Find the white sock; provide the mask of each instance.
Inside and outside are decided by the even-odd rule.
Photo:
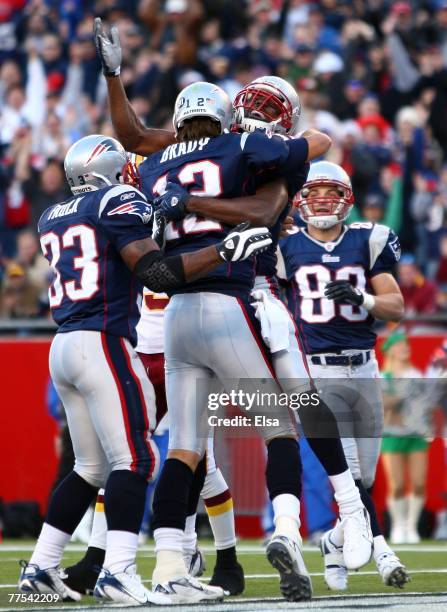
[[[339,548],[343,546],[344,542],[344,534],[340,519],[339,521],[338,519],[337,521],[329,536],[331,541],[335,546]]]
[[[71,535],[64,532],[46,523],[44,523],[34,550],[29,563],[35,564],[41,569],[47,569],[57,567],[60,563],[65,547],[70,540]]]
[[[188,572],[182,554],[178,552],[162,550],[157,552],[156,557],[156,565],[153,572],[152,579],[152,584],[154,585],[159,584],[187,576]]]
[[[407,498],[407,530],[410,532],[417,532],[417,527],[420,515],[424,506],[425,498],[411,494]]]
[[[197,544],[196,521],[196,514],[187,516],[185,524],[185,528],[183,538],[183,553],[186,555],[191,555],[195,552]]]
[[[104,508],[104,489],[100,489],[98,492],[93,521],[91,535],[89,541],[88,546],[98,548],[104,550],[106,549],[107,535],[107,523]]]
[[[381,555],[385,553],[394,554],[393,550],[389,546],[386,541],[383,535],[373,537],[373,556],[376,561]]]
[[[167,550],[183,553],[183,537],[184,533],[182,530],[173,528],[159,528],[154,530],[155,550],[157,552]]]
[[[153,585],[189,575],[183,558],[183,537],[184,533],[182,530],[171,528],[159,528],[154,531],[154,535],[156,555],[156,565],[153,572],[152,581]]]
[[[299,532],[300,524],[300,502],[298,498],[291,494],[280,494],[273,499],[272,502],[274,517],[275,530],[273,537],[276,535],[284,535],[293,539],[302,540]]]
[[[350,514],[362,508],[363,506],[359,490],[356,485],[350,470],[349,469],[340,474],[329,476],[329,479],[334,489],[335,494],[334,496],[338,505],[340,515]]]
[[[213,535],[216,549],[221,550],[236,546],[235,522],[232,497],[227,484],[219,468],[207,474],[201,494],[205,505]]]
[[[136,555],[138,546],[138,534],[130,532],[114,530],[107,532],[107,539],[106,552],[103,567],[113,574],[122,572],[130,565],[135,564]]]
[[[407,500],[404,496],[400,498],[389,498],[387,504],[390,515],[391,521],[391,529],[400,528],[404,530],[406,526],[407,504]]]

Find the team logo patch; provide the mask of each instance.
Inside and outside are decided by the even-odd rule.
[[[138,216],[142,219],[143,223],[147,223],[151,220],[152,216],[152,207],[150,204],[136,203],[126,203],[118,206],[107,213],[107,216],[129,214]]]
[[[86,162],[85,162],[84,166],[87,166],[90,162],[98,157],[103,153],[111,149],[112,147],[113,146],[106,141],[102,141],[94,148],[90,156]]]
[[[396,260],[397,261],[399,261],[401,256],[401,246],[399,240],[399,239],[396,235],[393,240],[389,242],[389,245],[393,253]]]

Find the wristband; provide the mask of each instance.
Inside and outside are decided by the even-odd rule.
[[[371,311],[374,307],[376,301],[374,296],[368,293],[364,292],[363,291],[363,296],[364,300],[362,304],[362,305],[367,311]]]

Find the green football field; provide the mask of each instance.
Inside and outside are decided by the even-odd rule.
[[[447,610],[447,543],[424,542],[419,545],[397,547],[398,554],[412,575],[412,580],[402,592],[383,585],[372,562],[350,576],[349,590],[342,594],[329,591],[324,584],[322,558],[317,548],[305,547],[305,560],[312,577],[315,598],[311,609],[335,609],[335,604],[342,604],[343,609],[365,608],[376,609],[376,603],[382,609],[392,605],[393,609],[406,609],[410,607],[418,611],[432,609]],[[296,604],[284,605],[280,600],[278,576],[266,559],[260,542],[244,540],[238,544],[239,558],[246,573],[246,589],[242,596],[227,599],[225,604],[207,605],[207,609],[243,610],[288,608],[310,609],[310,604]],[[87,597],[77,604],[43,604],[14,602],[17,591],[15,587],[18,577],[20,559],[29,559],[33,542],[12,540],[0,544],[0,611],[12,609],[60,609],[68,606],[87,609],[97,605],[93,598]],[[154,557],[151,545],[146,545],[140,550],[138,558],[138,570],[148,586],[154,562]],[[200,545],[206,556],[207,568],[205,578],[210,576],[214,562],[213,548],[210,541],[203,541]],[[83,547],[79,545],[70,545],[62,564],[66,566],[76,561],[82,556]],[[176,609],[206,609],[202,606],[176,606]],[[411,602],[411,606],[406,606],[406,595]],[[430,599],[425,594],[437,594]],[[374,593],[377,597],[365,597]],[[417,605],[419,596],[421,605]],[[396,598],[398,594],[404,596]],[[413,601],[416,597],[416,606]]]

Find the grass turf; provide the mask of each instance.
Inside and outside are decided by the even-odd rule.
[[[423,544],[410,551],[401,550],[398,555],[410,571],[415,570],[412,580],[405,590],[413,592],[434,592],[447,591],[447,549],[445,544],[426,543],[436,550],[432,552],[424,551]],[[280,597],[278,578],[268,576],[276,573],[266,559],[261,545],[256,553],[251,551],[256,542],[241,541],[239,559],[247,575],[246,588],[242,598]],[[17,592],[15,588],[3,586],[17,583],[19,571],[18,560],[29,559],[31,553],[27,550],[21,551],[6,550],[0,544],[0,607],[22,608],[35,607],[42,609],[50,609],[52,604],[15,604],[9,602],[9,594]],[[372,562],[357,572],[350,574],[348,594],[397,593],[396,589],[384,586],[375,569],[375,564]],[[154,562],[154,557],[150,548],[139,552],[138,561],[138,570],[144,579],[150,578]],[[323,573],[322,557],[317,549],[303,553],[310,573]],[[312,576],[314,596],[329,596],[338,594],[328,590],[322,576]],[[82,556],[81,552],[68,551],[64,556],[63,565],[67,566],[77,561]],[[207,570],[204,576],[210,576],[214,565],[214,553],[206,552]],[[86,597],[82,602],[86,604],[94,604],[94,599]],[[11,541],[4,544],[20,545],[21,541]],[[244,550],[244,545],[250,545],[250,550]],[[438,573],[429,570],[445,570]],[[250,575],[266,575],[251,578]],[[210,546],[210,541],[202,543]],[[33,542],[22,542],[29,545]],[[370,575],[364,572],[375,572]]]

